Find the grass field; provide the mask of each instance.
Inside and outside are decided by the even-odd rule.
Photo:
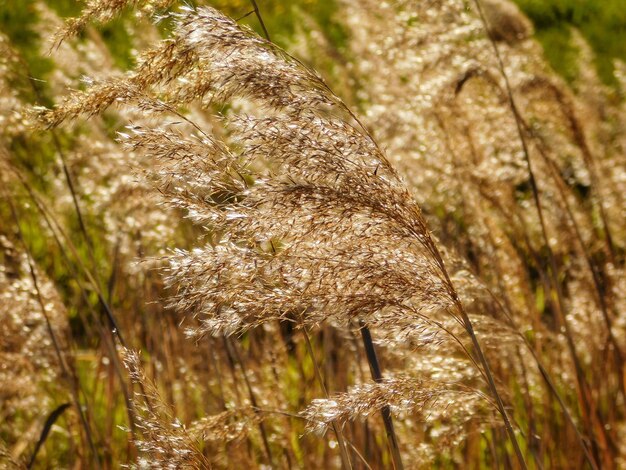
[[[509,0],[376,1],[172,0],[0,0],[0,468],[294,468],[392,469],[413,468],[623,468],[626,464],[626,198],[626,68],[626,11],[621,1]]]

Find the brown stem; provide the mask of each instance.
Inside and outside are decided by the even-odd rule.
[[[41,215],[46,225],[50,231],[72,277],[76,281],[83,300],[92,314],[101,339],[107,348],[113,362],[125,400],[131,433],[135,434],[135,413],[129,391],[124,380],[125,375],[120,364],[112,333],[104,324],[87,296],[87,290],[71,261],[69,256],[60,238],[61,237],[65,240],[69,249],[78,262],[79,267],[85,274],[99,298],[103,300],[103,297],[83,263],[75,247],[50,210],[37,195],[20,171],[11,167],[11,169],[26,190],[30,198]],[[122,338],[118,336],[123,347]],[[139,383],[143,393],[143,385]]]
[[[305,327],[302,328],[308,353],[313,363],[316,378],[326,398],[329,398],[328,392],[320,370],[311,344],[310,339]],[[339,446],[341,459],[343,468],[349,470],[353,468],[347,452],[346,445],[341,430],[334,420],[332,423],[332,427],[337,439],[337,442]]]
[[[94,272],[94,276],[97,283],[97,294],[102,305],[104,311],[108,318],[113,330],[113,334],[117,336],[122,346],[126,347],[124,339],[120,331],[119,326],[109,306],[102,297],[100,287],[101,285],[91,239],[88,233],[82,212],[79,204],[76,190],[65,156],[59,137],[54,129],[50,129],[50,133],[52,137],[53,144],[60,158],[62,168],[67,185],[70,192],[73,204],[78,220],[81,233],[87,246],[87,250]],[[43,105],[44,97],[35,79],[31,75],[29,71],[29,66],[21,56],[18,56],[20,62],[24,68],[27,75],[29,83],[35,95],[36,100]]]
[[[584,416],[590,428],[596,430],[595,434],[599,438],[601,447],[610,453],[608,438],[606,431],[599,418],[595,405],[592,401],[591,391],[584,374],[573,340],[569,326],[563,311],[563,296],[561,287],[558,277],[558,268],[554,254],[551,248],[546,226],[538,188],[530,157],[530,153],[523,130],[522,118],[513,95],[513,91],[506,73],[503,60],[485,16],[480,0],[474,0],[478,13],[487,33],[488,38],[493,48],[500,72],[503,78],[510,107],[513,114],[529,177],[534,202],[537,212],[544,241],[549,259],[552,278],[557,297],[555,304],[555,309],[561,323],[565,330],[565,334],[568,347],[576,371],[577,383],[581,394]],[[594,449],[596,445],[594,440]]]
[[[254,391],[250,382],[246,368],[244,366],[242,358],[237,343],[225,337],[224,339],[227,351],[232,354],[242,373],[251,404],[255,410],[259,408]],[[264,447],[270,468],[274,466],[272,455],[266,430],[262,421],[258,423]]]
[[[67,380],[70,386],[70,390],[74,406],[79,415],[81,423],[84,429],[87,441],[91,450],[96,468],[101,468],[101,464],[98,455],[93,439],[89,424],[80,404],[79,393],[79,384],[76,375],[67,363],[62,351],[59,341],[53,328],[45,306],[45,302],[39,286],[39,283],[31,253],[25,239],[21,228],[19,216],[11,198],[3,190],[2,194],[8,203],[15,222],[18,236],[26,255],[30,274],[36,294],[37,300],[43,316],[59,363],[59,367],[61,371],[61,376]]]

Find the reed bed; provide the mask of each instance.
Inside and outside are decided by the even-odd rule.
[[[70,18],[61,19],[56,2],[28,2],[32,25],[42,25],[38,36],[0,35],[0,198],[0,404],[0,465],[7,468],[567,468],[623,468],[626,464],[625,378],[626,118],[622,64],[616,61],[614,89],[602,83],[593,67],[594,55],[581,36],[572,33],[579,49],[576,80],[567,82],[546,63],[530,22],[509,0],[294,3],[289,9],[279,3],[90,0]],[[112,33],[128,38],[128,51],[110,46]],[[274,31],[281,18],[291,22],[288,30]]]

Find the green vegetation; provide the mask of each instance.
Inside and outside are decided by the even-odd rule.
[[[535,25],[537,38],[543,45],[547,59],[555,70],[571,82],[577,73],[575,65],[576,49],[571,42],[571,27],[576,28],[590,45],[596,57],[596,65],[600,78],[607,84],[615,85],[613,60],[618,59],[626,61],[626,5],[623,0],[515,0],[522,10],[528,15]]]
[[[0,29],[10,40],[12,44],[20,53],[22,58],[28,65],[33,77],[44,78],[53,68],[53,64],[51,60],[42,57],[39,47],[40,38],[37,29],[38,16],[34,0],[15,1],[11,0],[0,0]]]

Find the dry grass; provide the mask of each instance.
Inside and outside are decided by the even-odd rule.
[[[0,109],[5,126],[0,136],[1,217],[11,222],[0,228],[0,418],[0,465],[26,467],[40,439],[36,462],[60,468],[266,468],[620,468],[625,464],[624,357],[626,320],[624,287],[626,110],[623,103],[590,72],[591,53],[580,57],[581,78],[575,92],[546,67],[528,21],[509,1],[481,1],[470,9],[459,0],[383,3],[364,0],[335,6],[350,39],[337,49],[306,14],[294,46],[299,59],[212,7],[176,6],[174,1],[89,1],[78,18],[63,23],[38,1],[36,10],[49,21],[44,35],[53,43],[54,73],[45,85],[28,78],[27,63],[7,38],[2,37]],[[131,71],[98,70],[98,63],[114,64],[93,24],[103,24],[126,12],[137,13],[131,28],[140,49]],[[320,49],[338,58],[330,71]],[[64,402],[71,405],[58,419],[52,411]],[[41,434],[50,416],[57,418],[48,435]],[[244,4],[240,17],[256,10]],[[328,79],[313,70],[319,64]]]

